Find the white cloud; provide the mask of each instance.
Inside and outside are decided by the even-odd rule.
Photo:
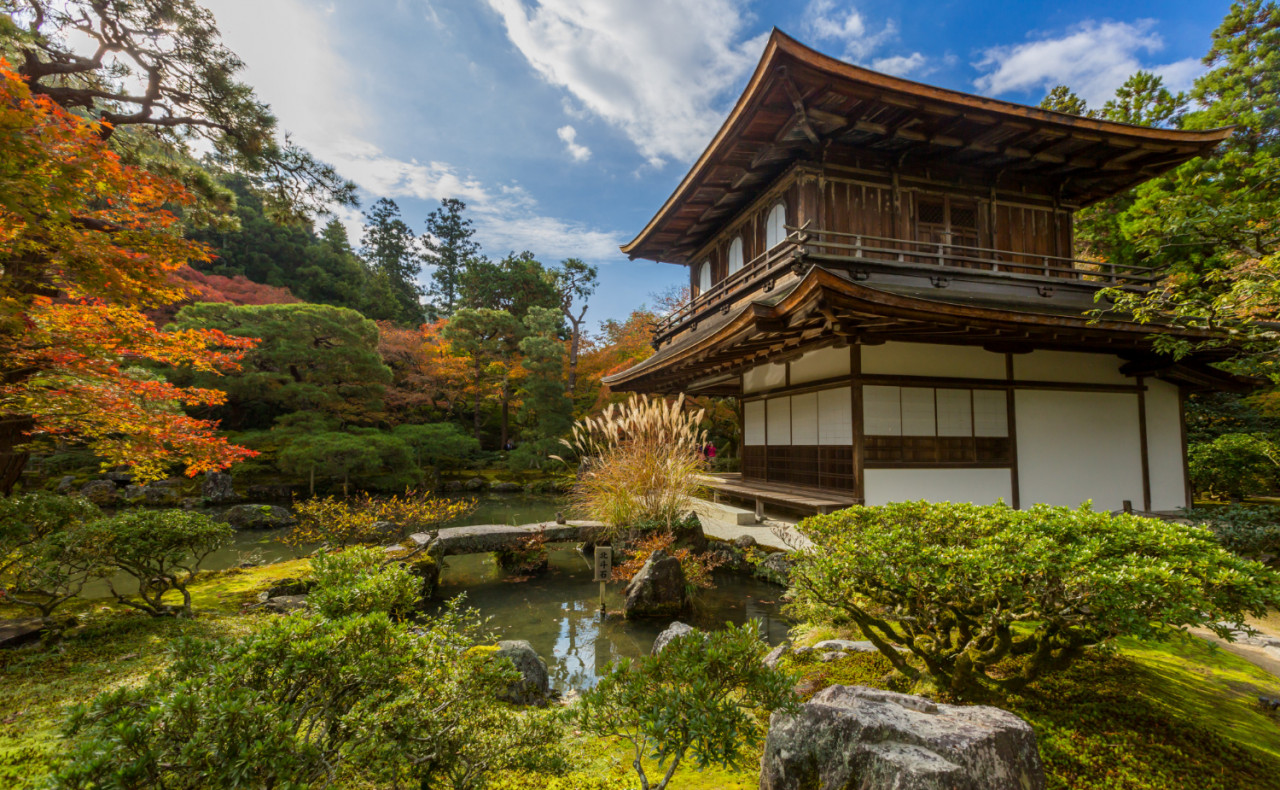
[[[488,185],[444,162],[397,158],[372,142],[379,126],[377,112],[366,104],[354,80],[354,69],[335,48],[327,12],[302,0],[287,0],[250,4],[235,0],[207,0],[227,44],[247,65],[245,77],[297,142],[378,198],[414,198],[433,202],[450,196],[464,200],[474,218],[478,240],[489,250],[530,249],[544,255],[560,257],[576,256],[595,260],[617,257],[621,236],[539,214],[536,201],[518,185]],[[349,228],[360,219],[351,212],[338,214]],[[290,30],[291,47],[280,47],[281,30]],[[358,244],[358,226],[351,238]]]
[[[1064,83],[1092,106],[1100,107],[1131,74],[1144,67],[1139,55],[1158,52],[1165,43],[1154,30],[1155,20],[1140,20],[1134,23],[1116,22],[1099,22],[1088,20],[1055,38],[1046,37],[1018,45],[995,47],[985,50],[976,67],[987,72],[973,82],[978,89],[991,94],[1048,89]],[[1193,60],[1183,60],[1169,65],[1144,66],[1164,76],[1171,89],[1186,88],[1198,72],[1198,64]]]
[[[804,13],[805,22],[802,28],[803,37],[817,43],[835,43],[843,47],[843,55],[846,59],[860,63],[865,61],[883,45],[896,38],[898,32],[894,20],[889,20],[879,30],[872,32],[862,14],[853,6],[838,8],[833,0],[811,0]]]
[[[576,129],[571,125],[566,125],[557,129],[557,135],[565,144],[566,150],[575,161],[581,162],[590,158],[592,152],[589,147],[576,142]]]
[[[904,56],[891,56],[877,59],[872,62],[872,68],[877,71],[902,77],[906,77],[923,71],[927,60],[920,52],[915,52],[910,55]]]
[[[504,23],[510,41],[544,80],[569,92],[578,104],[623,132],[652,166],[660,166],[667,158],[689,161],[701,152],[724,118],[720,104],[726,91],[743,79],[759,58],[766,36],[740,41],[748,20],[744,0],[655,0],[633,3],[612,3],[599,0],[535,0],[531,6],[520,0],[485,0]]]

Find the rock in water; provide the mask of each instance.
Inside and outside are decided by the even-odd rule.
[[[181,498],[180,481],[176,480],[161,480],[150,483],[144,487],[144,500],[147,505],[158,506],[170,506],[178,504]]]
[[[109,480],[94,480],[85,484],[80,490],[80,495],[94,504],[100,506],[111,506],[118,503],[120,496],[115,483]]]
[[[221,472],[206,472],[201,490],[202,496],[209,502],[213,504],[223,504],[235,501],[238,497],[235,491],[232,477],[229,473]]]
[[[788,586],[791,561],[785,552],[776,552],[768,555],[756,568],[756,576],[769,582],[783,586]]]
[[[699,630],[680,621],[675,621],[656,637],[651,650],[651,655],[658,655],[671,641],[689,634],[700,634]]]
[[[521,679],[515,681],[498,697],[519,705],[544,705],[550,696],[549,678],[546,664],[526,640],[499,641],[497,651],[493,654],[495,659],[509,658],[521,675]]]
[[[624,609],[626,616],[667,616],[680,613],[687,603],[684,574],[678,559],[659,549],[653,553],[625,588]]]
[[[295,522],[293,515],[288,509],[279,506],[269,505],[246,504],[233,506],[224,511],[219,518],[237,530],[272,529],[292,526]]]
[[[815,787],[843,790],[858,788],[893,788],[897,790],[1041,790],[1046,783],[1033,729],[1016,715],[993,707],[939,705],[923,698],[857,686],[836,686],[822,690],[793,717],[773,714],[762,759],[760,790],[798,790]]]

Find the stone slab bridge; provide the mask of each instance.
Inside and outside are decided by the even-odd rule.
[[[431,555],[439,557],[444,556],[494,552],[506,548],[517,548],[521,541],[539,533],[545,534],[548,542],[554,543],[575,542],[589,542],[598,535],[604,525],[597,521],[570,520],[562,525],[553,521],[516,525],[483,524],[439,529],[434,544],[429,551]],[[415,533],[409,536],[409,548],[416,548],[431,542],[433,533]]]

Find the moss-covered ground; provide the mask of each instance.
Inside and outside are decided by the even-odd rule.
[[[1021,695],[991,701],[1024,716],[1036,729],[1052,788],[1080,790],[1225,790],[1239,788],[1280,788],[1280,719],[1257,703],[1258,694],[1280,697],[1280,680],[1239,658],[1196,639],[1156,644],[1125,640],[1114,655],[1091,655],[1064,674],[1041,680]],[[54,645],[0,652],[0,788],[40,787],[63,751],[58,730],[68,708],[104,690],[139,682],[165,662],[165,646],[180,636],[234,635],[249,630],[262,615],[244,608],[274,580],[305,574],[306,560],[207,575],[194,588],[197,616],[191,619],[152,618],[103,603],[81,604],[73,610],[82,623]],[[618,790],[635,787],[628,744],[594,739],[570,731],[567,743],[573,769],[560,776],[507,774],[496,778],[494,790]],[[832,683],[890,686],[887,661],[874,655],[857,655],[831,663],[790,661],[807,696]],[[671,785],[678,790],[744,790],[757,786],[755,758],[738,770],[683,768]],[[838,635],[813,631],[804,638],[809,641]]]

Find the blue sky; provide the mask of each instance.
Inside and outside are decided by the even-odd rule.
[[[491,257],[528,248],[549,264],[573,255],[600,265],[601,285],[588,318],[620,318],[658,291],[686,281],[684,267],[627,260],[616,248],[632,238],[664,201],[718,127],[743,87],[774,25],[830,55],[937,85],[1034,104],[1054,84],[1066,82],[1093,104],[1101,104],[1134,69],[1155,69],[1175,88],[1188,88],[1229,2],[953,2],[905,4],[888,2],[703,0],[208,0],[228,44],[247,64],[246,78],[272,106],[285,130],[360,186],[365,206],[381,195],[396,200],[410,224],[421,233],[426,215],[446,196],[466,200],[484,250]],[[359,214],[344,214],[348,226],[358,228]]]

